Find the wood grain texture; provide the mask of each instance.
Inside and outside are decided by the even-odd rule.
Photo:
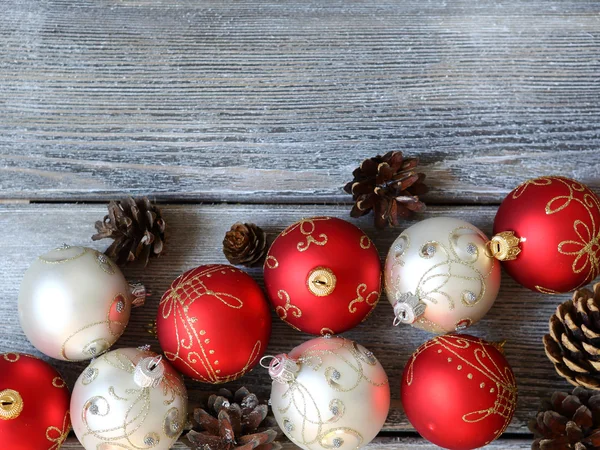
[[[382,436],[375,439],[368,447],[369,450],[403,450],[407,449],[428,450],[437,450],[441,448],[421,439],[413,437],[386,437]],[[531,440],[525,439],[515,439],[503,440],[493,442],[485,448],[492,449],[504,449],[509,448],[512,450],[529,450],[531,447]],[[61,448],[65,450],[84,450],[75,437],[68,438],[68,439]],[[175,450],[189,449],[182,439],[172,448]],[[289,442],[283,442],[283,450],[296,450],[299,448]]]
[[[592,1],[450,1],[438,2],[375,0],[280,1],[262,0],[228,2],[213,0],[3,0],[0,4],[0,182],[0,199],[95,200],[117,197],[125,193],[150,195],[164,201],[296,202],[301,203],[350,202],[342,190],[354,167],[365,157],[395,149],[422,155],[423,167],[431,181],[430,203],[497,203],[518,183],[533,176],[561,173],[600,189],[600,124],[600,61],[599,4]]]
[[[116,347],[137,346],[149,342],[159,352],[158,343],[145,332],[144,325],[154,319],[160,296],[176,276],[188,269],[201,264],[226,262],[221,250],[222,237],[231,224],[237,221],[252,221],[264,228],[273,238],[288,225],[303,217],[326,215],[347,218],[347,206],[297,206],[181,205],[164,207],[163,212],[168,224],[167,246],[164,258],[153,260],[146,271],[134,268],[125,271],[129,280],[141,280],[155,293],[144,307],[134,310],[130,324]],[[17,298],[20,281],[30,262],[38,255],[65,242],[102,248],[109,243],[90,241],[94,222],[106,213],[103,205],[60,205],[0,205],[0,246],[3,250],[0,254],[0,287],[5,299],[0,305],[0,315],[4,319],[0,331],[0,351],[30,352],[40,355],[27,341],[20,328],[17,316]],[[506,354],[516,374],[519,390],[519,401],[515,417],[509,429],[509,433],[528,433],[525,422],[537,412],[540,398],[558,389],[569,389],[567,383],[555,374],[551,363],[545,356],[541,339],[547,331],[547,321],[558,303],[570,296],[549,296],[529,291],[519,286],[504,274],[500,294],[493,308],[483,320],[470,329],[470,333],[493,341],[507,339]],[[398,432],[412,430],[402,410],[398,394],[402,370],[411,353],[432,335],[406,326],[392,327],[392,308],[383,296],[370,319],[343,336],[357,341],[372,351],[380,359],[390,379],[393,405],[383,431]],[[495,211],[494,206],[461,207],[435,207],[415,219],[449,215],[469,221],[489,234]],[[273,315],[273,332],[267,354],[286,352],[310,337],[294,330]],[[375,231],[366,218],[355,222],[371,237],[383,257],[400,230]],[[257,368],[237,382],[229,384],[233,388],[245,385],[267,396],[271,383],[265,370]],[[53,362],[71,386],[87,364]],[[212,386],[188,381],[192,404],[202,403]],[[262,284],[262,269],[251,269],[250,273]]]

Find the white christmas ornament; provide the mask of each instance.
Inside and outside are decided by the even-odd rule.
[[[270,401],[275,418],[283,431],[292,442],[305,450],[334,449],[356,449],[367,445],[377,434],[385,422],[389,410],[390,392],[386,373],[373,354],[362,346],[340,337],[320,337],[308,341],[293,349],[289,354],[272,357],[269,372],[273,380]]]
[[[183,431],[187,416],[187,392],[181,376],[160,356],[143,348],[125,348],[108,352],[93,360],[80,376],[73,389],[70,407],[73,429],[82,446],[87,450],[169,450]]]
[[[120,337],[129,321],[132,304],[142,304],[146,293],[141,285],[129,285],[118,267],[105,255],[91,248],[65,245],[37,258],[27,270],[22,281],[18,301],[18,309],[21,326],[28,339],[39,351],[53,358],[74,361],[89,359],[106,351]]]
[[[408,323],[425,330],[437,333],[460,331],[479,321],[489,311],[497,296],[500,284],[500,265],[489,253],[487,246],[488,239],[479,229],[465,221],[446,217],[423,220],[403,231],[393,244],[387,256],[385,267],[385,287],[388,299],[394,308],[395,324]]]

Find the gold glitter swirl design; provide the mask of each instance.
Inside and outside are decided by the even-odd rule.
[[[285,236],[298,228],[303,236],[305,237],[305,242],[301,241],[297,243],[297,250],[301,252],[307,251],[311,244],[314,244],[319,246],[323,246],[327,243],[328,239],[327,235],[323,233],[319,234],[316,238],[313,235],[316,227],[315,222],[320,221],[330,220],[330,217],[318,217],[320,218],[303,219],[292,225],[282,232],[280,236]]]
[[[364,302],[372,308],[376,305],[379,299],[380,293],[376,290],[369,293],[366,297],[364,296],[367,290],[367,284],[363,283],[359,284],[356,291],[357,297],[350,302],[348,306],[349,313],[355,313],[357,310],[355,304]]]
[[[333,330],[329,328],[325,327],[323,327],[320,331],[320,335],[325,336],[330,336],[335,334]]]
[[[291,311],[292,316],[299,319],[302,315],[302,311],[296,305],[292,305],[289,294],[284,290],[279,290],[277,295],[280,300],[284,300],[285,302],[284,306],[280,305],[276,307],[276,312],[281,319],[285,321],[288,315],[288,311],[292,310]]]
[[[279,263],[277,259],[273,256],[272,255],[268,255],[265,260],[264,267],[270,269],[275,269],[279,267]]]
[[[492,358],[483,342],[475,342],[464,339],[459,336],[438,336],[423,344],[414,354],[409,363],[408,368],[407,384],[410,386],[414,380],[414,364],[420,354],[429,349],[436,346],[442,347],[437,352],[441,353],[444,349],[453,356],[448,358],[448,362],[460,362],[456,369],[468,369],[480,373],[493,386],[489,392],[497,394],[494,403],[488,408],[467,413],[462,416],[463,422],[472,423],[480,422],[489,417],[495,415],[502,417],[504,421],[503,427],[496,431],[492,440],[497,439],[508,427],[515,411],[517,400],[517,390],[516,381],[510,367],[506,367],[502,371]],[[472,363],[461,355],[457,350],[464,350],[472,348],[476,363]],[[472,373],[468,372],[467,378],[472,379]],[[481,383],[480,388],[485,387],[485,383]]]
[[[368,236],[364,235],[363,234],[360,238],[360,240],[359,244],[362,250],[363,249],[368,249],[372,246],[372,242]]]
[[[2,355],[4,359],[8,362],[12,363],[16,362],[20,359],[20,355],[17,353],[6,353]]]
[[[96,408],[95,416],[103,417],[110,414],[110,405],[104,396],[95,396],[87,400],[82,411],[82,421],[86,430],[80,438],[82,444],[88,436],[92,436],[101,442],[97,445],[98,450],[105,447],[141,450],[153,447],[151,446],[140,447],[131,441],[132,435],[143,426],[150,412],[151,400],[151,390],[157,388],[149,387],[141,387],[137,389],[127,389],[123,392],[117,392],[114,386],[110,386],[108,390],[110,397],[117,401],[127,403],[127,411],[121,424],[113,427],[95,429],[91,427],[87,417],[91,412],[92,407]],[[158,388],[162,391],[164,405],[170,405],[179,397],[183,403],[187,402],[187,395],[180,387],[176,375],[166,372]],[[99,357],[105,362],[111,366],[132,375],[135,371],[136,363],[123,353],[117,350]],[[161,438],[158,433],[150,432],[145,437],[153,437],[156,446]],[[153,355],[149,352],[143,352],[142,357]]]
[[[62,445],[68,436],[70,429],[70,414],[68,410],[63,419],[62,429],[57,428],[59,427],[52,426],[48,427],[45,434],[47,440],[51,442],[52,446],[47,450],[56,450],[60,449]]]
[[[530,186],[546,186],[552,184],[552,178],[548,177],[539,177],[541,178],[532,179],[528,180],[521,184],[516,188],[514,190],[512,196],[513,199],[518,199],[526,190]]]
[[[449,234],[447,244],[436,241],[428,241],[422,247],[418,253],[421,258],[428,259],[436,257],[441,253],[444,257],[441,261],[431,265],[419,279],[415,294],[422,300],[427,300],[434,304],[439,303],[435,296],[441,296],[446,299],[449,310],[453,310],[455,306],[454,297],[443,290],[451,279],[456,279],[467,281],[474,281],[478,284],[477,292],[473,301],[468,301],[461,295],[460,300],[464,306],[471,307],[479,303],[486,293],[486,279],[492,274],[496,260],[489,257],[491,264],[488,271],[484,273],[475,267],[479,259],[479,251],[472,255],[464,249],[464,256],[460,256],[456,241],[459,237],[466,235],[477,237],[483,244],[488,239],[479,231],[466,226],[454,228]],[[396,250],[393,266],[404,266],[402,256],[409,247],[410,243],[408,236],[402,234],[403,240],[402,248]],[[430,254],[425,248],[433,248],[434,253]],[[472,245],[477,246],[474,242],[470,242],[465,245]],[[399,277],[395,284],[398,290]]]
[[[207,347],[211,340],[205,337],[207,330],[197,330],[194,325],[198,319],[188,314],[190,305],[202,297],[207,295],[234,309],[239,309],[243,307],[243,301],[237,297],[227,293],[213,291],[207,288],[201,279],[205,277],[209,278],[216,272],[223,272],[223,266],[212,266],[204,269],[198,273],[185,274],[178,278],[168,294],[161,299],[159,306],[163,319],[173,319],[176,337],[177,347],[173,352],[163,352],[169,361],[180,361],[193,373],[198,381],[215,384],[224,383],[238,378],[247,372],[256,361],[261,352],[262,344],[260,340],[256,341],[243,368],[236,373],[225,376],[220,376],[221,370],[215,367],[219,364],[213,355],[215,353]],[[184,350],[190,350],[196,345],[199,351],[188,352],[187,357],[183,357],[179,354]],[[199,363],[208,375],[201,374],[194,366]]]
[[[88,252],[88,248],[84,247],[75,247],[80,248],[81,252],[73,256],[66,258],[56,260],[43,258],[43,255],[38,257],[38,260],[44,263],[49,264],[61,264],[75,260],[83,256]],[[54,251],[63,251],[75,248],[70,246],[66,245],[65,246],[54,249]]]
[[[61,377],[55,377],[52,381],[52,386],[53,386],[57,388],[62,388],[66,387],[66,383],[65,382]]]
[[[348,427],[338,427],[324,430],[325,426],[338,421],[344,416],[346,409],[343,403],[337,399],[331,401],[327,412],[321,411],[315,398],[307,387],[296,380],[289,384],[281,398],[288,402],[277,409],[283,416],[283,423],[290,422],[284,415],[290,411],[294,411],[303,419],[300,425],[301,431],[301,439],[299,440],[287,433],[288,438],[298,446],[305,448],[316,444],[322,448],[329,449],[336,448],[334,438],[341,435],[345,438],[350,436],[357,440],[353,447],[358,448],[364,443],[364,437],[356,430]],[[372,354],[365,354],[351,341],[342,338],[338,338],[325,349],[318,343],[306,349],[297,361],[317,370],[323,365],[323,355],[333,355],[339,363],[351,369],[355,376],[346,384],[335,376],[336,369],[332,366],[325,368],[325,378],[330,387],[339,392],[348,392],[354,390],[363,380],[374,386],[383,386],[388,384],[387,378],[383,383],[377,383],[365,374],[363,364],[369,364],[364,361],[373,359]],[[307,435],[307,425],[316,425],[317,429],[313,436]],[[347,350],[351,357],[347,357],[339,351],[343,349]]]
[[[69,342],[79,334],[94,327],[105,326],[111,336],[114,338],[112,343],[103,338],[97,339],[87,343],[83,348],[83,351],[91,356],[98,356],[89,350],[95,346],[99,349],[98,354],[102,353],[110,348],[111,345],[122,335],[128,323],[109,319],[110,315],[111,309],[116,300],[119,298],[125,301],[126,297],[119,292],[114,298],[104,320],[91,323],[82,327],[70,335],[61,345],[61,356],[67,361],[78,361],[87,359],[89,358],[76,359],[72,359],[67,356],[66,349]]]
[[[542,286],[536,285],[535,288],[538,291],[544,294],[555,295],[560,294],[562,293],[557,291],[549,288],[546,288]]]

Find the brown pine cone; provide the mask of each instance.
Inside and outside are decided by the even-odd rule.
[[[121,201],[110,201],[107,214],[102,221],[96,221],[95,226],[98,233],[92,236],[93,241],[111,237],[114,241],[104,253],[116,262],[119,266],[123,266],[132,261],[137,260],[146,266],[150,257],[158,257],[164,249],[164,235],[166,224],[162,217],[158,208],[150,202],[148,197],[136,198],[129,197]]]
[[[246,223],[236,222],[226,234],[223,241],[223,252],[230,263],[234,265],[254,266],[259,264],[265,256],[267,251],[266,246],[266,233],[259,227],[252,223]]]
[[[532,450],[588,450],[600,448],[600,393],[580,387],[576,387],[571,394],[564,392],[554,392],[550,399],[543,400],[542,405],[535,419],[529,420],[529,428],[534,434],[535,439],[532,445]]]
[[[600,282],[593,286],[593,292],[588,289],[580,289],[574,292],[572,299],[565,302],[558,306],[555,314],[549,320],[550,334],[544,336],[543,340],[546,353],[548,357],[553,363],[558,374],[575,386],[581,386],[591,389],[600,389]]]
[[[280,443],[274,442],[278,435],[278,428],[274,418],[267,415],[269,406],[260,403],[256,396],[243,387],[239,389],[233,394],[226,389],[221,389],[217,395],[211,395],[208,400],[208,405],[206,409],[198,408],[194,410],[194,426],[200,431],[192,430],[186,436],[192,445],[192,449],[205,450],[230,450],[234,449],[251,450],[277,450],[281,448]]]
[[[375,218],[375,226],[383,229],[388,223],[391,227],[398,225],[401,218],[408,218],[414,212],[419,212],[425,210],[425,204],[419,200],[418,196],[427,192],[428,188],[423,182],[426,174],[415,172],[419,158],[404,158],[401,151],[394,151],[364,160],[358,168],[353,171],[354,180],[346,184],[343,190],[352,195],[355,203],[350,213],[351,217],[361,217],[373,209]]]

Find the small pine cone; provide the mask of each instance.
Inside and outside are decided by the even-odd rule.
[[[580,387],[576,387],[571,394],[564,392],[554,392],[550,399],[544,399],[535,419],[529,421],[529,429],[533,432],[535,439],[531,446],[532,450],[588,450],[600,448],[600,393]]]
[[[233,394],[226,389],[222,389],[216,394],[209,396],[207,408],[198,408],[194,410],[194,428],[186,436],[194,449],[201,450],[231,450],[243,447],[243,450],[278,450],[282,447],[275,440],[280,433],[274,418],[268,415],[268,405],[260,403],[256,395],[251,393],[244,387],[239,389]]]
[[[545,350],[548,357],[553,363],[558,374],[575,386],[581,386],[591,389],[600,389],[600,283],[593,285],[593,292],[588,289],[580,289],[574,292],[572,299],[565,302],[558,306],[555,314],[549,320],[550,334],[545,335],[543,339]]]
[[[150,202],[148,197],[136,198],[129,197],[121,201],[111,201],[108,206],[108,213],[102,221],[97,221],[95,225],[98,234],[92,236],[93,241],[111,237],[114,241],[104,253],[120,266],[124,266],[129,262],[137,260],[146,266],[150,257],[158,257],[164,249],[165,230],[166,224],[162,217],[158,208]]]
[[[425,208],[425,204],[419,200],[418,196],[426,193],[428,189],[424,182],[425,174],[416,172],[419,158],[404,158],[401,151],[391,151],[382,156],[380,155],[364,160],[358,168],[353,171],[354,180],[346,184],[343,190],[352,195],[355,203],[350,213],[351,217],[361,217],[373,209],[375,218],[375,226],[381,229],[387,225],[398,226],[400,218],[409,218],[413,212],[422,212]]]
[[[243,265],[249,267],[258,265],[266,255],[266,233],[259,227],[252,223],[246,223],[236,222],[226,234],[223,241],[223,253],[231,264],[236,265]]]

